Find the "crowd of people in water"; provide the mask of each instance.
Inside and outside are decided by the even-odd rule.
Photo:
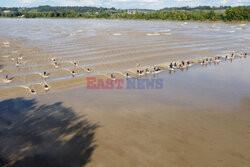
[[[206,58],[199,60],[198,59],[198,63],[202,65],[206,65],[210,63],[218,63],[224,59],[225,60],[231,60],[235,58],[237,57],[235,56],[241,57],[239,58],[245,57],[246,59],[247,53],[242,53],[239,55],[235,55],[237,54],[233,53],[229,56],[227,55],[223,57],[224,56],[216,56],[212,58]],[[180,63],[174,62],[170,62],[170,63],[167,69],[171,71],[176,71],[174,70],[179,69],[184,70],[182,69],[188,68],[195,64],[195,62],[190,60],[186,61],[186,62],[182,60]],[[136,75],[139,76],[143,76],[143,75],[151,73],[152,74],[156,74],[164,70],[164,68],[156,67],[155,66],[152,70],[148,70],[150,69],[148,68],[142,70],[140,69],[136,70]],[[127,71],[126,76],[127,78],[131,78],[131,77]],[[111,74],[111,78],[114,79],[115,79],[115,75],[113,74]],[[140,66],[140,64],[137,64],[137,66]]]
[[[188,68],[197,63],[193,61],[187,60],[189,61],[183,61],[183,59],[180,63],[174,62],[170,62],[170,63],[167,68],[157,66],[150,70],[149,68],[141,69],[141,68],[136,70],[136,75],[138,76],[142,76],[148,74],[156,74],[165,70],[175,71],[177,69],[184,70],[182,69]],[[243,58],[242,57],[246,58],[247,54],[248,53],[244,53],[238,54],[232,53],[231,55],[219,56],[211,57],[198,60],[198,63],[202,65],[206,65],[210,63],[218,63],[224,59],[225,60],[231,60],[237,57]],[[51,88],[50,87],[47,83],[46,80],[50,75],[51,74],[46,71],[42,72],[44,73],[39,73],[44,79],[44,84],[43,82],[44,90],[47,91]],[[15,64],[18,69],[22,63],[21,61],[23,57],[19,57],[15,60]],[[4,80],[5,83],[10,83],[14,78],[15,77],[11,77],[11,79],[7,73]],[[57,59],[53,58],[51,59],[53,64],[56,69],[59,68],[59,63],[55,60]],[[28,89],[32,94],[36,94],[36,93],[35,89],[26,86],[22,86]],[[70,72],[71,72],[73,78],[77,74],[74,70],[64,69],[66,70]],[[93,71],[89,68],[85,68],[81,67],[87,72]],[[112,73],[110,76],[111,79],[115,80],[115,75]],[[128,78],[132,78],[131,77],[128,71],[125,76]],[[78,66],[77,62],[72,62],[73,66]],[[0,72],[4,71],[3,70],[2,68]],[[141,64],[137,64],[138,67]]]

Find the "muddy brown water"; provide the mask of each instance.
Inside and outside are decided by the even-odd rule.
[[[207,166],[237,166],[248,167],[250,162],[250,123],[250,67],[250,57],[222,61],[204,66],[197,64],[186,70],[164,71],[156,75],[148,75],[140,78],[147,79],[163,79],[163,89],[126,89],[126,79],[122,90],[92,90],[86,89],[84,78],[97,75],[106,80],[101,74],[119,72],[135,68],[139,68],[137,64],[144,66],[153,66],[160,63],[214,56],[218,54],[228,54],[234,51],[240,53],[245,52],[249,53],[249,24],[201,23],[168,22],[162,21],[138,21],[63,19],[0,19],[0,33],[1,45],[0,58],[3,71],[0,74],[2,79],[7,74],[15,79],[10,83],[0,83],[0,116],[0,163],[24,166],[88,166],[92,167],[128,166],[159,167],[172,166],[176,167]],[[44,80],[37,72],[49,71],[52,76],[45,81],[53,87],[47,93],[41,89]],[[12,59],[22,56],[20,69],[16,68],[15,63]],[[30,86],[38,91],[34,96],[22,85]],[[51,58],[55,58],[59,63],[59,69],[54,68]],[[77,75],[73,78],[68,69],[77,71]],[[86,70],[87,67],[94,69],[89,74]],[[6,41],[10,42],[9,46],[3,46]],[[78,62],[78,66],[74,66],[73,61]],[[57,87],[61,88],[53,91]]]

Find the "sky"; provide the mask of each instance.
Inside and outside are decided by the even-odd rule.
[[[106,7],[111,8],[109,7],[114,7],[118,9],[130,9],[134,8],[147,9],[160,9],[166,7],[171,7],[192,6],[200,6],[198,5],[205,6],[203,5],[210,6],[231,6],[250,5],[250,0],[0,0],[0,7],[34,7],[42,5],[59,6],[87,6]]]

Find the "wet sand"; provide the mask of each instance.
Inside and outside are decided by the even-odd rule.
[[[59,36],[49,45],[43,42],[55,36],[38,38],[34,26],[26,31],[34,38],[34,43],[28,47],[29,39],[22,44],[20,39],[13,40],[9,37],[1,37],[1,59],[3,71],[1,77],[5,76],[6,71],[17,79],[8,84],[1,84],[0,121],[0,164],[6,159],[7,163],[22,166],[36,166],[48,163],[44,166],[87,166],[91,167],[130,166],[213,166],[217,167],[226,166],[236,166],[247,167],[250,162],[250,111],[250,86],[249,69],[250,61],[249,57],[239,57],[241,53],[249,51],[249,40],[245,32],[250,30],[248,24],[233,35],[229,31],[233,25],[217,23],[212,27],[213,23],[189,23],[185,26],[177,22],[173,25],[169,23],[162,28],[163,22],[157,22],[153,25],[148,22],[110,21],[116,24],[128,24],[127,32],[133,37],[123,39],[125,30],[118,27],[111,32],[107,30],[101,33],[96,30],[93,36],[84,37],[88,45],[76,37]],[[157,78],[163,78],[163,89],[127,90],[87,90],[85,84],[85,76],[96,76],[106,79],[112,72],[118,77],[125,78],[117,73],[129,71],[133,76],[137,69],[151,68],[158,66],[163,69],[161,73],[137,77],[150,79]],[[199,64],[197,60],[218,55],[224,56],[236,50],[238,57],[216,63]],[[191,67],[182,71],[178,69],[172,71],[167,69],[170,62],[178,62],[182,60],[191,60],[196,64]],[[45,80],[37,72],[42,72],[46,69],[52,75],[47,81],[52,87],[50,91],[45,92],[40,84]],[[20,53],[26,63],[21,65],[22,69],[18,71],[11,59],[20,57]],[[38,94],[31,94],[24,88],[19,87],[23,85],[31,85],[36,90]],[[61,65],[57,70],[51,64],[54,56]],[[62,68],[74,69],[79,76],[72,77],[69,71]],[[84,69],[78,69],[80,65],[94,70],[89,73]],[[77,59],[79,66],[69,63]],[[157,34],[169,33],[167,38]],[[4,46],[4,41],[9,41],[9,47]],[[226,30],[218,33],[217,27]],[[79,34],[85,31],[74,30]],[[31,20],[30,25],[37,23]],[[81,54],[85,48],[87,53]],[[198,34],[206,28],[203,34]],[[14,99],[21,96],[24,99]],[[25,23],[27,20],[18,20]],[[18,32],[12,34],[19,36]],[[12,26],[15,22],[10,21]],[[47,31],[42,29],[43,34]],[[142,24],[144,29],[140,30]]]

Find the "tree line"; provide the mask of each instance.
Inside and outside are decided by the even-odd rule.
[[[216,8],[200,7],[193,8],[194,10],[184,10],[182,6],[181,10],[175,9],[171,9],[171,11],[165,9],[159,10],[148,11],[138,10],[118,10],[114,8],[107,8],[85,7],[57,7],[43,6],[41,7],[37,7],[35,11],[34,8],[26,8],[22,10],[18,8],[12,8],[15,10],[10,10],[6,12],[7,8],[0,8],[0,17],[13,17],[36,18],[94,18],[117,19],[143,19],[147,20],[151,19],[168,20],[178,20],[209,21],[250,21],[250,9],[248,6],[230,7],[229,8],[225,7]],[[221,10],[217,11],[219,9],[223,9],[226,8],[226,9],[222,11]],[[203,9],[205,10],[195,10],[198,9]]]

